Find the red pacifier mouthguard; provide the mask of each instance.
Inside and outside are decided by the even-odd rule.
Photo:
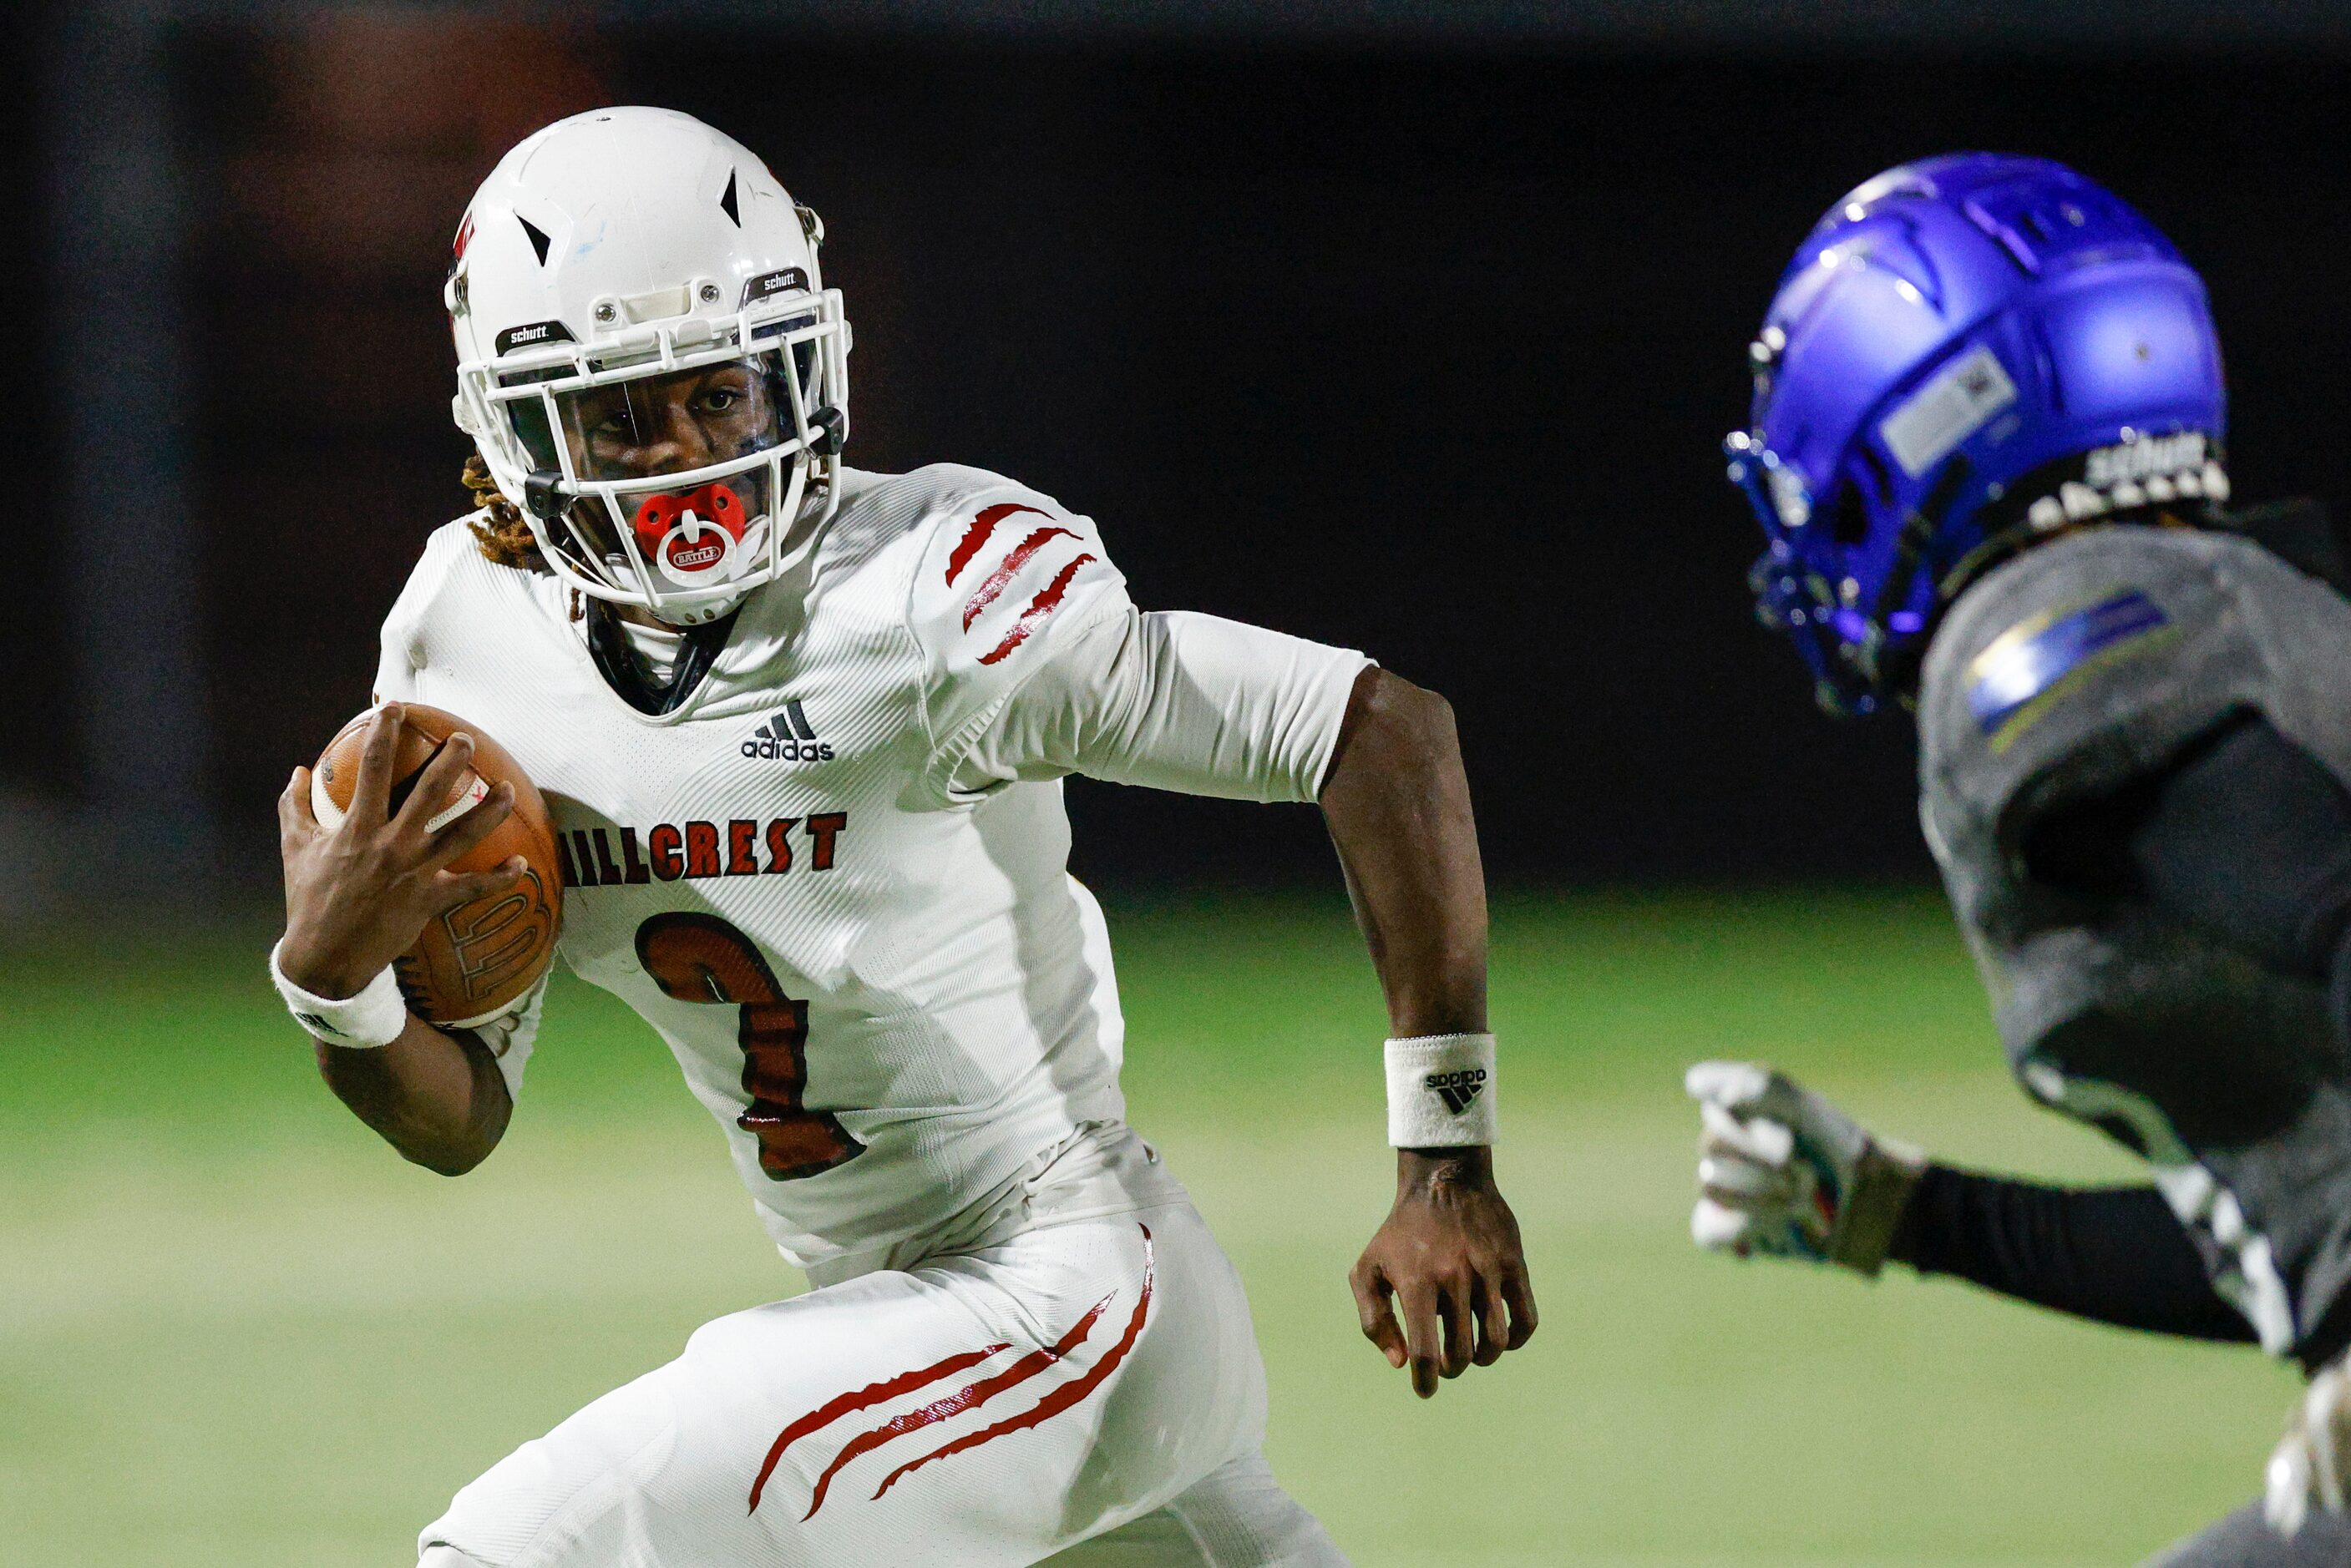
[[[649,556],[657,552],[690,511],[704,525],[721,528],[739,544],[748,526],[744,503],[731,486],[716,481],[684,493],[664,493],[647,496],[633,515],[632,527],[639,545]]]

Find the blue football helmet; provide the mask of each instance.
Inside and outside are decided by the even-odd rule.
[[[1750,427],[1726,440],[1730,478],[1747,493],[1768,539],[1751,576],[1763,622],[1790,634],[1812,668],[1821,705],[1835,713],[1867,712],[1907,690],[1938,613],[1985,563],[2070,525],[2158,503],[2225,501],[2225,398],[2220,355],[2202,282],[2158,230],[2111,192],[2056,162],[2014,156],[1962,152],[1896,167],[1857,187],[1818,222],[1784,274],[1750,354],[1754,387]]]

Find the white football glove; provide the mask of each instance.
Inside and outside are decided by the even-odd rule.
[[[1873,1276],[1882,1266],[1905,1204],[1927,1166],[1924,1153],[1911,1146],[1873,1137],[1825,1099],[1769,1068],[1756,1064],[1715,1061],[1698,1064],[1686,1074],[1686,1090],[1698,1104],[1702,1120],[1698,1168],[1699,1196],[1690,1219],[1693,1240],[1704,1249],[1834,1263]]]
[[[2289,1416],[2286,1430],[2267,1465],[2264,1511],[2271,1524],[2284,1535],[2293,1536],[2307,1520],[2312,1505],[2340,1514],[2346,1508],[2346,1483],[2351,1483],[2351,1374],[2340,1357],[2321,1370]]]

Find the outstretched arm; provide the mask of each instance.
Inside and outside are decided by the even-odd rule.
[[[1867,1132],[1823,1096],[1758,1064],[1711,1061],[1690,1068],[1685,1085],[1699,1105],[1702,1121],[1692,1238],[1711,1250],[1835,1264],[1872,1277],[1890,1260],[2065,1314],[2132,1329],[2205,1339],[2252,1341],[2251,1324],[2215,1292],[2195,1244],[2154,1187],[2068,1188],[1970,1172],[1929,1161],[1921,1149]]]
[[[1138,613],[1105,576],[1081,612],[1066,608],[1008,658],[960,667],[962,608],[917,623],[916,635],[944,645],[932,730],[948,738],[930,769],[954,796],[971,796],[1013,781],[1075,774],[1197,794],[1322,804],[1386,994],[1399,1064],[1451,1051],[1484,1051],[1491,1043],[1426,1039],[1484,1033],[1487,928],[1482,872],[1450,709],[1441,699],[1372,666],[1362,655],[1193,612]],[[1438,1382],[1524,1343],[1536,1323],[1516,1221],[1494,1187],[1489,1149],[1458,1136],[1426,1139],[1456,1147],[1400,1148],[1395,1204],[1352,1276],[1364,1331],[1426,1397]],[[1481,1081],[1447,1106],[1472,1134],[1487,1126],[1491,1087]],[[951,556],[924,584],[954,577]],[[1427,1105],[1444,1093],[1433,1084],[1419,1089]],[[987,716],[972,735],[967,714]]]
[[[1488,927],[1482,865],[1452,711],[1446,700],[1374,665],[1357,677],[1320,799],[1398,1037],[1485,1031]]]
[[[1909,1199],[1887,1256],[1921,1272],[1965,1279],[1986,1289],[2065,1314],[2136,1330],[2210,1340],[2252,1344],[2256,1337],[2248,1320],[2216,1293],[2189,1235],[2153,1186],[2071,1188],[1977,1173],[1930,1163]]]
[[[1451,709],[1443,698],[1375,667],[1357,677],[1320,799],[1386,1001],[1393,1033],[1397,1039],[1485,1033],[1488,925],[1482,867]],[[1489,1147],[1472,1146],[1398,1149],[1395,1205],[1350,1275],[1364,1333],[1396,1368],[1410,1365],[1415,1391],[1426,1398],[1438,1383],[1524,1344],[1536,1327],[1537,1314],[1515,1219],[1495,1185]]]

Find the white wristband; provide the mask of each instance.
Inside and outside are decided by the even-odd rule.
[[[275,986],[298,1022],[317,1038],[344,1048],[375,1048],[389,1044],[404,1030],[409,1013],[390,965],[349,999],[322,998],[288,981],[279,965],[278,951],[282,940],[270,952],[269,970]]]
[[[1385,1046],[1389,1143],[1395,1147],[1437,1147],[1492,1144],[1498,1128],[1493,1085],[1497,1055],[1492,1033],[1463,1033],[1387,1040]]]

